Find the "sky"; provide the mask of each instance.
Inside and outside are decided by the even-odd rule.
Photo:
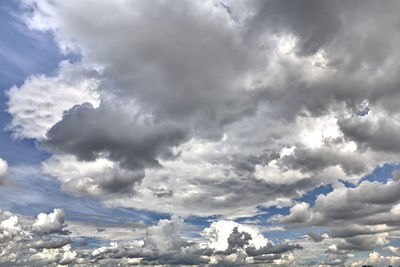
[[[68,0],[2,0],[0,6],[0,266],[348,266],[395,266],[400,265],[400,69],[400,1],[353,0],[349,1],[307,0],[290,1],[272,0],[204,0],[200,1],[162,0]]]

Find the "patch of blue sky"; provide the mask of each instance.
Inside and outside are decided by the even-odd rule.
[[[250,224],[254,224],[262,226],[270,226],[272,225],[270,221],[268,220],[273,216],[278,215],[282,215],[284,216],[289,215],[290,211],[290,207],[279,207],[275,205],[267,207],[263,206],[258,206],[257,208],[259,212],[258,214],[251,217],[243,217],[235,219],[235,222],[242,223]]]
[[[398,164],[385,164],[382,166],[377,167],[371,174],[367,175],[360,179],[359,183],[366,180],[369,181],[377,181],[381,183],[387,183],[388,180],[392,179],[392,175],[394,170],[396,170],[400,169],[400,164],[396,163]]]
[[[369,112],[370,111],[368,107],[365,107],[365,108],[359,111],[358,114],[360,116],[367,116]]]
[[[0,86],[3,88],[14,84],[21,85],[27,76],[37,74],[48,74],[55,73],[59,62],[70,57],[76,57],[72,55],[62,55],[57,45],[51,32],[46,33],[32,30],[29,29],[22,19],[22,10],[19,5],[18,1],[0,1],[0,73],[1,81]]]
[[[209,227],[211,224],[213,222],[219,219],[219,216],[215,215],[213,216],[207,216],[203,217],[199,216],[189,216],[184,219],[185,222],[190,224],[193,225],[205,228]]]
[[[37,74],[53,75],[57,70],[58,65],[61,60],[78,60],[80,56],[71,54],[67,55],[61,54],[54,40],[54,36],[50,32],[46,33],[30,30],[21,18],[22,11],[19,1],[13,0],[8,1],[0,1],[0,130],[0,157],[4,159],[11,165],[21,163],[31,164],[40,162],[49,155],[45,152],[37,150],[34,141],[29,139],[19,140],[13,140],[10,132],[5,129],[11,119],[10,115],[6,112],[8,99],[5,92],[14,85],[20,86],[29,76]]]
[[[322,185],[311,190],[306,193],[301,197],[294,200],[301,202],[306,202],[310,204],[310,207],[313,207],[315,205],[315,201],[319,195],[323,194],[326,195],[331,192],[333,191],[333,189],[332,185],[328,184],[329,185]]]
[[[375,168],[372,173],[369,174],[363,177],[355,184],[345,181],[341,180],[341,181],[346,187],[353,188],[357,187],[361,182],[366,181],[371,181],[369,182],[377,181],[381,183],[385,184],[390,180],[392,179],[393,171],[396,170],[400,169],[400,164],[398,163],[393,163],[391,164],[384,164]]]
[[[171,214],[152,212],[154,211],[143,210],[139,210],[131,208],[114,207],[108,208],[102,206],[98,198],[84,197],[74,197],[79,199],[83,205],[87,205],[91,207],[95,211],[100,211],[100,215],[99,213],[94,214],[90,213],[80,212],[75,209],[70,210],[66,209],[68,219],[73,220],[110,223],[124,223],[128,221],[137,222],[142,221],[147,224],[152,224],[157,222],[161,219],[171,219]]]
[[[400,248],[400,239],[392,239],[391,243],[390,241],[390,246],[392,246]]]

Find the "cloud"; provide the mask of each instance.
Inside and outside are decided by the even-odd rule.
[[[322,47],[328,43],[332,42],[334,38],[343,27],[340,17],[331,10],[338,11],[338,5],[324,1],[301,1],[293,3],[281,3],[278,1],[255,1],[257,9],[249,27],[249,31],[253,32],[258,29],[262,30],[279,31],[281,33],[290,32],[300,38],[296,44],[301,55],[307,55],[315,53]]]
[[[400,121],[398,115],[387,117],[389,115],[384,113],[383,114],[371,115],[365,117],[356,116],[338,121],[341,130],[345,135],[348,138],[357,142],[362,147],[368,147],[375,150],[389,152],[399,152],[400,146],[400,140],[397,133],[400,131]]]
[[[250,256],[256,256],[268,254],[279,254],[284,253],[289,251],[293,251],[295,249],[302,249],[302,247],[301,246],[296,244],[297,245],[281,244],[283,245],[273,246],[273,245],[269,243],[268,245],[261,248],[260,249],[256,249],[252,247],[248,247],[246,250],[247,254]]]
[[[186,139],[185,133],[181,128],[159,123],[153,116],[134,112],[131,107],[124,110],[120,105],[126,105],[127,103],[110,100],[102,103],[98,109],[93,108],[93,106],[88,104],[76,106],[64,114],[63,120],[53,126],[47,133],[47,139],[42,142],[43,146],[53,152],[70,153],[75,155],[82,160],[94,160],[100,155],[107,155],[111,160],[120,162],[124,167],[132,169],[141,169],[145,167],[160,166],[156,157],[169,158],[174,156],[170,148],[178,145]],[[135,103],[129,103],[131,105]]]
[[[251,240],[251,235],[245,232],[238,232],[238,227],[234,227],[232,232],[228,238],[228,245],[229,243],[227,250],[224,252],[227,254],[235,253],[237,248],[242,248],[246,245],[249,245],[249,240]]]
[[[116,163],[105,158],[98,158],[94,161],[80,161],[71,155],[54,155],[50,158],[41,164],[43,173],[51,175],[58,178],[63,184],[62,188],[64,191],[76,194],[86,194],[99,196],[103,194],[118,193],[130,193],[134,192],[134,186],[140,183],[144,176],[143,171],[134,171],[121,167],[120,164]]]
[[[66,215],[63,209],[54,209],[52,213],[47,214],[43,213],[38,214],[36,221],[34,222],[32,226],[32,230],[33,232],[41,235],[46,234],[50,234],[55,233],[62,234],[64,225],[65,215]]]
[[[9,218],[2,221],[1,220],[0,227],[0,228],[2,232],[0,236],[0,240],[3,242],[8,239],[13,237],[18,234],[22,231],[22,228],[18,221],[18,217],[16,216],[10,216]]]
[[[395,219],[399,217],[398,208],[400,200],[396,192],[399,185],[398,181],[382,184],[376,181],[364,181],[354,188],[348,188],[346,187],[336,188],[331,192],[326,195],[319,195],[315,202],[315,206],[311,208],[309,204],[304,202],[295,204],[290,210],[290,214],[279,219],[280,222],[290,227],[309,226],[327,226],[332,230],[328,233],[331,238],[341,238],[345,239],[336,246],[340,250],[348,250],[352,251],[363,250],[371,250],[382,245],[388,244],[390,233],[399,229]]]
[[[12,265],[15,266],[55,266],[61,264],[73,263],[77,254],[71,251],[71,239],[57,235],[59,231],[57,223],[51,220],[62,215],[60,210],[56,209],[52,214],[47,215],[43,213],[38,215],[37,221],[31,226],[26,220],[20,220],[21,216],[13,214],[9,212],[1,212],[0,233],[0,248],[2,252],[0,255],[0,266],[6,266]]]
[[[72,64],[66,61],[60,62],[58,73],[54,76],[50,76],[38,75],[29,77],[20,87],[13,86],[7,93],[9,99],[7,111],[11,114],[12,118],[11,122],[7,128],[12,131],[14,136],[18,138],[27,138],[44,139],[48,130],[57,122],[62,119],[63,112],[68,110],[75,105],[81,104],[87,102],[91,103],[95,106],[99,106],[99,96],[96,90],[99,85],[99,82],[94,74],[95,70],[86,69],[85,67]]]
[[[280,199],[287,203],[319,185],[338,184],[340,180],[355,182],[380,164],[395,162],[394,146],[374,144],[373,138],[355,137],[346,121],[377,120],[383,122],[383,116],[397,118],[396,106],[388,103],[397,95],[393,86],[382,86],[389,79],[391,84],[396,84],[397,75],[389,70],[397,68],[397,63],[389,59],[399,51],[388,45],[398,42],[397,35],[376,30],[375,24],[394,32],[396,2],[380,6],[368,1],[366,5],[377,9],[377,21],[368,20],[369,9],[359,2],[340,5],[326,2],[284,3],[277,1],[220,4],[214,1],[177,3],[108,2],[54,1],[27,1],[25,19],[32,29],[52,32],[62,51],[81,54],[80,62],[63,64],[55,77],[41,77],[49,95],[53,95],[51,84],[76,82],[73,87],[84,98],[57,109],[57,117],[40,130],[39,147],[54,154],[43,166],[44,171],[62,181],[62,188],[68,192],[101,196],[105,204],[172,212],[182,215],[226,215],[236,217],[256,214],[258,205],[272,205]],[[396,131],[397,123],[372,133],[380,140],[387,140],[387,132]],[[87,11],[93,9],[100,13],[115,10],[109,21],[99,20]],[[94,81],[93,90],[77,85],[88,80]],[[70,166],[78,174],[69,176],[62,165]],[[361,36],[358,25],[364,25],[369,37]],[[89,91],[97,96],[94,101],[88,101]],[[366,108],[370,110],[365,116],[356,115]],[[31,89],[20,89],[20,98]],[[387,72],[384,78],[377,66]],[[108,162],[108,167],[100,167],[101,162]],[[98,168],[87,172],[77,169]],[[388,40],[382,44],[381,34]],[[28,79],[26,88],[31,87]]]
[[[353,267],[358,266],[386,266],[394,266],[399,264],[400,262],[400,258],[396,256],[383,256],[379,253],[374,251],[374,252],[369,253],[368,258],[355,261],[352,262],[347,265]]]
[[[73,242],[69,239],[65,239],[61,238],[59,239],[44,239],[34,240],[30,242],[30,246],[33,248],[40,249],[44,248],[47,249],[61,248]]]
[[[0,158],[0,186],[3,185],[4,185],[5,179],[6,178],[4,178],[8,168],[8,165],[6,161]]]
[[[98,248],[92,252],[92,259],[99,263],[105,262],[112,259],[131,258],[140,258],[140,263],[145,264],[174,264],[198,265],[210,263],[219,265],[230,264],[243,264],[253,261],[252,257],[267,254],[271,256],[267,262],[274,262],[285,258],[287,252],[301,248],[299,245],[273,245],[269,242],[266,247],[259,247],[267,241],[263,236],[254,229],[231,221],[221,221],[215,222],[208,228],[204,230],[205,237],[210,238],[208,244],[189,242],[182,239],[179,234],[183,221],[177,217],[172,217],[171,220],[160,220],[157,225],[149,227],[141,242],[134,242],[124,247],[122,243],[114,243],[107,247]],[[265,262],[265,259],[257,258],[256,261]],[[260,248],[257,251],[256,246]]]
[[[325,238],[321,235],[323,234],[318,234],[311,230],[307,232],[307,234],[313,241],[317,243],[322,241]]]
[[[169,219],[160,219],[156,225],[147,226],[145,232],[138,236],[129,233],[127,239],[113,240],[114,235],[107,236],[103,243],[91,243],[92,233],[85,228],[86,224],[79,225],[80,231],[85,231],[86,236],[77,235],[67,231],[63,231],[65,212],[61,209],[55,209],[51,214],[39,213],[37,219],[31,223],[27,219],[19,220],[20,216],[7,212],[0,213],[2,219],[0,223],[0,248],[5,252],[0,255],[0,264],[12,264],[16,266],[35,265],[42,265],[51,266],[71,264],[91,265],[96,264],[100,265],[133,263],[145,265],[192,265],[215,264],[219,265],[230,264],[250,264],[255,261],[259,263],[266,262],[280,265],[279,261],[286,261],[289,253],[295,249],[302,249],[298,244],[273,244],[269,241],[254,227],[244,225],[231,221],[218,221],[213,223],[201,233],[204,238],[183,235],[184,228],[188,226],[181,217],[173,216]],[[74,241],[82,241],[82,237],[91,246],[71,246]],[[113,230],[111,225],[103,224],[105,231]],[[109,245],[100,246],[105,243]]]

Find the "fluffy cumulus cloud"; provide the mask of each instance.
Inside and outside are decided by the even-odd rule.
[[[241,264],[265,262],[287,266],[294,263],[293,256],[303,245],[270,242],[252,230],[225,220],[259,215],[261,209],[272,206],[289,207],[290,213],[269,219],[287,229],[318,226],[324,228],[324,234],[308,230],[307,245],[326,244],[324,265],[342,265],[351,258],[351,253],[388,245],[398,228],[400,182],[398,172],[388,181],[358,181],[378,166],[397,163],[400,150],[400,93],[398,33],[400,3],[393,0],[382,3],[370,0],[340,1],[221,1],[217,0],[197,1],[78,1],[48,1],[24,0],[21,5],[24,9],[23,19],[30,29],[52,34],[62,53],[69,55],[79,55],[78,60],[60,62],[58,70],[51,75],[30,76],[22,85],[8,89],[8,110],[12,118],[8,128],[18,138],[33,138],[39,148],[52,154],[42,164],[42,172],[59,180],[63,191],[73,194],[97,196],[108,207],[128,207],[185,216],[221,216],[222,220],[211,225],[203,234],[212,242],[205,247],[178,237],[180,220],[163,221],[149,230],[141,242],[126,245],[118,243],[94,251],[91,260],[105,262],[117,259],[163,264],[237,262]],[[64,218],[60,210],[48,215],[39,215],[31,230],[44,235],[63,233]],[[333,191],[316,197],[315,204],[302,196],[319,186],[331,186]],[[5,171],[0,160],[0,184]],[[377,260],[384,256],[370,254]],[[73,254],[66,254],[66,263]]]
[[[353,267],[354,266],[394,266],[399,264],[400,262],[400,257],[396,256],[382,256],[380,253],[376,252],[371,252],[368,256],[368,258],[366,259],[355,261],[348,265],[349,266]]]
[[[42,213],[38,214],[37,218],[33,225],[32,226],[32,231],[38,234],[43,234],[62,233],[62,230],[65,217],[65,213],[64,210],[60,209],[54,209],[53,213],[48,214]]]
[[[64,220],[65,212],[61,209],[55,209],[53,213],[47,214],[43,213],[39,214],[37,220],[32,224],[20,216],[6,211],[0,211],[0,266],[53,266],[69,264],[75,261],[77,253],[71,250],[71,246],[72,240],[67,236],[59,235],[64,226],[60,224],[60,220]]]

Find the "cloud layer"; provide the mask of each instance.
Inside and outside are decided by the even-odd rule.
[[[180,265],[198,265],[211,263],[221,265],[244,264],[262,260],[260,256],[268,256],[269,260],[261,261],[273,263],[278,260],[282,260],[295,249],[302,249],[298,244],[282,244],[274,245],[266,239],[255,229],[230,221],[220,221],[212,223],[210,228],[204,229],[204,236],[209,242],[182,239],[181,234],[184,223],[182,219],[174,216],[169,220],[161,220],[155,225],[148,227],[144,236],[138,239],[133,239],[126,241],[112,242],[107,246],[95,248],[86,248],[82,241],[79,246],[70,246],[75,241],[68,235],[72,233],[63,229],[67,227],[64,223],[65,212],[61,209],[55,209],[51,214],[40,213],[31,225],[21,222],[19,216],[6,212],[1,212],[0,235],[0,245],[1,251],[0,264],[12,264],[16,266],[53,266],[73,264],[79,266],[98,264],[102,266],[121,264],[134,264],[155,265],[159,264]]]

